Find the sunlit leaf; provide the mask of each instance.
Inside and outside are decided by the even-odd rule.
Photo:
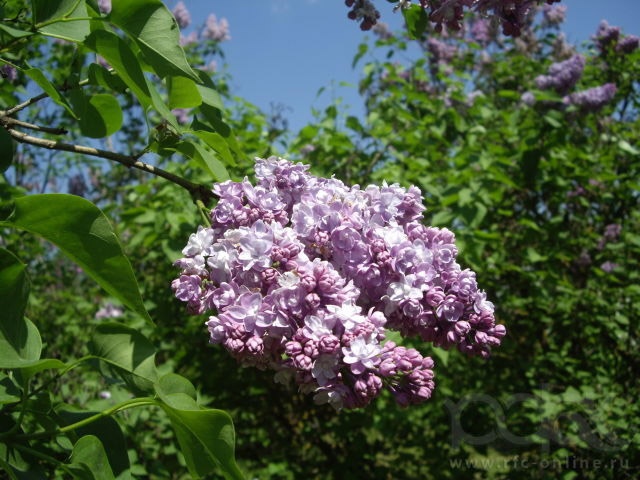
[[[151,322],[149,315],[144,306],[133,270],[112,227],[104,214],[92,203],[80,197],[63,194],[41,194],[21,197],[14,201],[12,213],[5,219],[0,219],[0,226],[12,227],[27,231],[40,236],[58,246],[69,258],[75,262],[106,291],[142,317]]]
[[[175,374],[169,374],[160,378],[155,387],[160,400],[159,404],[167,414],[170,419],[175,432],[190,473],[195,478],[199,478],[212,472],[219,468],[228,479],[244,479],[235,461],[235,434],[232,421],[228,414],[221,410],[208,409],[200,407],[195,401],[195,389],[188,380]]]
[[[183,49],[180,45],[180,29],[173,15],[160,0],[113,0],[110,20],[130,36],[139,46],[147,61],[161,78],[171,75],[182,75],[198,81],[198,77],[189,64]]]
[[[137,331],[118,323],[111,322],[101,324],[97,327],[91,341],[90,352],[116,369],[116,373],[131,387],[137,391],[144,392],[151,390],[157,376],[155,361],[155,348],[144,335]]]

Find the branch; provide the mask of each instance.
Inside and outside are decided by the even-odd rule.
[[[12,138],[21,143],[32,145],[46,149],[64,151],[108,159],[129,167],[141,170],[163,178],[186,189],[191,195],[194,201],[201,200],[206,203],[213,197],[213,193],[205,186],[191,182],[181,177],[147,163],[140,161],[139,157],[143,155],[123,155],[110,151],[79,145],[65,143],[31,136],[10,127],[11,122],[7,122],[7,118],[0,118],[0,122]]]
[[[0,115],[1,121],[5,126],[14,125],[20,127],[51,134],[58,135],[64,135],[68,133],[67,129],[61,128],[45,127],[29,123],[16,119],[6,116],[6,112],[0,111]]]
[[[19,111],[23,110],[32,104],[50,96],[46,93],[42,93],[34,97],[33,97],[20,104],[19,104],[12,108],[4,112],[3,111],[3,115],[8,117]]]

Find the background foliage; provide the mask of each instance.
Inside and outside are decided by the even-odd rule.
[[[580,47],[587,65],[569,94],[614,82],[615,98],[597,110],[563,102],[565,94],[538,88],[535,78],[576,51],[564,42],[558,25],[540,18],[516,40],[505,39],[490,29],[487,37],[467,35],[426,33],[413,60],[408,38],[378,29],[378,38],[353,49],[363,77],[359,89],[368,109],[365,118],[352,117],[336,102],[300,131],[284,133],[280,119],[268,116],[229,91],[227,74],[196,69],[223,55],[219,39],[204,38],[184,44],[185,58],[169,41],[159,53],[149,52],[135,32],[135,23],[148,24],[126,8],[154,9],[172,25],[159,1],[141,1],[115,2],[107,24],[94,2],[11,2],[3,5],[0,58],[17,69],[0,83],[2,148],[0,274],[2,312],[20,296],[29,321],[17,309],[11,317],[20,328],[40,331],[44,361],[37,346],[16,353],[31,364],[11,365],[5,353],[0,376],[0,464],[11,478],[92,477],[106,456],[114,477],[177,478],[210,471],[213,465],[197,465],[190,452],[198,452],[197,441],[183,438],[175,423],[192,421],[189,412],[198,412],[198,421],[212,426],[229,412],[237,433],[234,455],[247,478],[636,478],[640,464],[637,397],[640,239],[638,79],[640,75],[640,52],[617,49],[625,36]],[[121,161],[145,160],[197,185],[248,174],[254,157],[277,153],[309,163],[315,173],[363,185],[384,180],[422,188],[432,225],[450,227],[457,235],[462,264],[475,269],[509,334],[490,360],[461,359],[459,352],[429,351],[438,362],[437,395],[424,405],[403,410],[385,396],[364,411],[337,413],[275,383],[267,372],[240,368],[221,349],[208,346],[203,318],[189,317],[173,297],[169,283],[176,273],[172,265],[200,217],[193,200],[210,201],[201,190],[184,188],[140,170],[110,163],[106,159],[18,143],[8,138],[7,110],[44,91],[50,96],[21,110],[19,120],[66,130],[63,141],[119,153]],[[109,296],[96,282],[95,267],[69,259],[54,232],[65,211],[87,210],[90,219],[103,218],[78,196],[99,205],[116,232],[139,285],[144,304],[124,311],[138,300],[120,297],[130,288],[114,286]],[[59,436],[45,436],[91,414],[150,397],[156,407],[130,409]],[[109,347],[132,345],[146,353],[141,362],[126,365],[108,355]],[[37,220],[17,215],[15,207],[39,200]],[[36,193],[71,192],[60,205]],[[12,343],[8,320],[2,319],[4,337]],[[60,139],[60,134],[44,131],[40,138]],[[107,243],[113,238],[107,223],[102,235]],[[93,20],[62,21],[70,15]],[[218,464],[217,474],[235,472]],[[100,65],[102,56],[115,71]],[[144,320],[147,310],[155,325]]]

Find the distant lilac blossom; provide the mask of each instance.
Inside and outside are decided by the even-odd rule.
[[[615,84],[611,83],[608,83],[601,86],[591,88],[586,90],[573,93],[563,99],[564,103],[576,106],[586,111],[595,112],[599,110],[614,99],[617,89]]]
[[[188,45],[196,43],[198,40],[198,36],[197,32],[193,31],[187,35],[185,36],[181,32],[179,41],[181,46],[184,47]]]
[[[18,77],[16,68],[10,65],[4,64],[0,69],[0,75],[11,83],[15,81]]]
[[[360,22],[360,27],[362,31],[370,30],[377,22],[381,15],[370,0],[345,0],[345,5],[351,8],[347,15],[351,19]]]
[[[555,26],[559,25],[564,22],[566,15],[567,7],[564,5],[553,5],[545,4],[542,10],[543,14],[543,18],[546,25],[551,26]]]
[[[387,328],[472,355],[488,356],[506,333],[505,327],[495,323],[494,306],[477,286],[475,273],[458,265],[454,234],[448,230],[423,226],[422,194],[415,186],[408,189],[389,184],[349,187],[335,178],[319,178],[308,173],[308,166],[273,157],[255,160],[256,183],[227,181],[213,185],[213,193],[220,199],[211,213],[211,227],[200,226],[181,253],[184,257],[175,262],[182,272],[171,284],[177,298],[186,303],[190,313],[209,313],[207,324],[211,343],[220,344],[241,363],[275,371],[277,382],[295,381],[303,393],[313,393],[316,403],[328,403],[336,408],[359,408],[367,405],[386,388],[403,407],[429,399],[435,386],[432,359],[385,340]]]
[[[173,109],[172,112],[175,116],[178,122],[183,125],[189,123],[190,119],[189,109],[180,108],[176,108],[178,109]]]
[[[110,13],[112,8],[112,4],[111,0],[98,0],[98,6],[99,10],[103,13],[108,14]]]
[[[94,317],[97,320],[111,318],[117,318],[123,316],[124,312],[122,308],[115,305],[111,303],[107,303],[97,311]]]
[[[185,5],[183,1],[179,1],[176,5],[172,12],[178,24],[181,29],[187,28],[191,22],[191,17],[189,12]]]
[[[618,264],[608,261],[607,261],[600,265],[601,270],[602,270],[607,273],[610,273],[619,266]]]
[[[620,36],[620,28],[616,26],[610,26],[606,20],[602,20],[595,35],[592,37],[595,41],[597,47],[601,50],[605,50],[608,46],[617,42]]]
[[[483,46],[487,46],[491,42],[492,38],[490,26],[489,21],[483,18],[478,18],[472,22],[470,32],[471,38],[476,42]]]
[[[202,37],[206,39],[214,40],[219,42],[226,41],[231,39],[230,34],[229,26],[228,22],[226,18],[221,18],[219,21],[214,14],[210,14],[206,21],[205,27],[202,33]]]
[[[552,64],[549,68],[547,75],[539,75],[535,80],[537,87],[543,90],[553,89],[561,94],[566,94],[574,87],[582,75],[585,64],[585,57],[579,54],[576,54],[567,60]]]
[[[629,35],[620,40],[616,48],[617,51],[626,54],[632,53],[634,51],[639,47],[640,43],[640,38],[634,35]]]

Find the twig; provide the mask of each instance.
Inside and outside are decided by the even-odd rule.
[[[86,155],[108,159],[129,167],[134,168],[156,175],[184,188],[190,193],[194,201],[201,200],[206,203],[213,198],[213,193],[205,186],[191,182],[181,177],[159,168],[139,160],[140,155],[124,155],[109,151],[86,146],[65,143],[53,140],[39,138],[31,136],[16,130],[5,124],[5,119],[0,118],[0,122],[12,138],[19,142],[53,150],[64,151]]]
[[[12,108],[3,112],[3,115],[8,117],[19,111],[20,111],[37,102],[49,96],[47,93],[41,93],[41,94],[31,98],[20,104],[19,104]]]
[[[4,125],[14,125],[18,127],[24,128],[51,134],[58,135],[64,135],[68,133],[67,129],[62,128],[58,128],[48,127],[37,125],[26,122],[13,118],[6,116],[5,112],[0,111],[0,115],[1,121]]]

